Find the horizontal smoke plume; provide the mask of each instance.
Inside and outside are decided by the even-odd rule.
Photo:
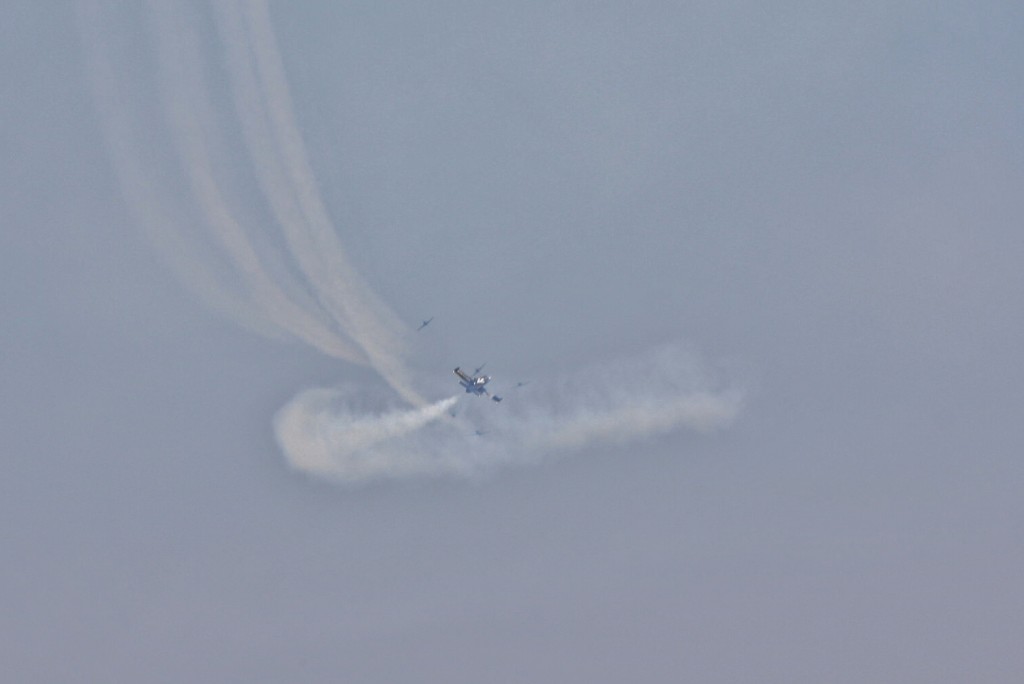
[[[299,394],[277,414],[274,425],[277,439],[291,466],[310,474],[347,483],[415,476],[475,476],[493,471],[497,466],[523,464],[561,453],[568,453],[597,445],[618,445],[645,439],[685,427],[708,432],[730,424],[741,406],[740,392],[715,390],[701,373],[694,358],[672,347],[639,358],[591,369],[584,372],[531,384],[532,392],[513,391],[500,406],[476,397],[465,398],[460,414],[449,413],[457,398],[444,399],[421,409],[406,410],[393,407],[374,410],[355,389],[311,389]]]

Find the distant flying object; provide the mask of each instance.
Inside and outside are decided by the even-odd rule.
[[[518,381],[516,385],[516,388],[520,388],[525,386],[529,384],[529,381]]]
[[[471,376],[460,370],[457,366],[453,372],[459,377],[461,386],[464,387],[466,392],[480,396],[489,396],[494,402],[499,402],[503,399],[496,395],[491,395],[487,390],[485,386],[491,380],[490,376],[479,376],[475,374]]]
[[[421,325],[417,328],[417,331],[421,330],[429,325],[434,318],[435,317],[430,318],[422,321]]]

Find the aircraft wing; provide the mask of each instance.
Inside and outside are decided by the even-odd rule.
[[[454,372],[459,378],[468,383],[473,383],[473,378],[464,372],[460,370],[460,367],[455,367]]]

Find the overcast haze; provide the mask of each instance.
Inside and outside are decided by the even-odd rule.
[[[270,3],[119,3],[85,0],[67,7],[14,1],[0,30],[2,393],[0,660],[14,681],[819,682],[1017,682],[1024,674],[1024,359],[1024,43],[1024,11],[1015,3],[687,3]],[[451,368],[484,364],[505,401],[459,397]]]

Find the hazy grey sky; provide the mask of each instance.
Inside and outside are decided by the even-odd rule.
[[[285,121],[240,89],[239,49],[229,22],[260,5],[194,2],[133,8],[85,0],[71,7],[13,2],[0,29],[0,181],[3,332],[0,660],[15,681],[404,681],[1017,682],[1024,673],[1024,465],[1024,274],[1024,46],[1024,11],[1014,3],[781,3],[768,10],[754,3],[272,3],[269,16],[311,182],[295,174],[295,146],[260,147]],[[273,417],[305,389],[337,387],[364,410],[400,403],[396,389],[437,402],[457,390],[449,370],[486,361],[497,382],[531,381],[495,415],[518,417],[530,407],[623,411],[641,399],[744,390],[738,414],[709,433],[680,428],[639,441],[602,443],[475,478],[392,479],[345,487],[293,469],[279,451]],[[328,260],[334,233],[345,249],[319,293],[288,250],[315,234],[310,269]],[[266,273],[242,269],[224,248],[244,232]],[[459,414],[495,427],[488,455],[524,424]],[[333,232],[289,234],[287,216],[300,216]],[[668,348],[678,375],[659,385],[644,368],[663,369]],[[428,442],[461,457],[475,438]],[[207,219],[226,206],[240,233]],[[600,404],[608,377],[623,391]],[[97,53],[109,57],[110,73],[97,73]]]

